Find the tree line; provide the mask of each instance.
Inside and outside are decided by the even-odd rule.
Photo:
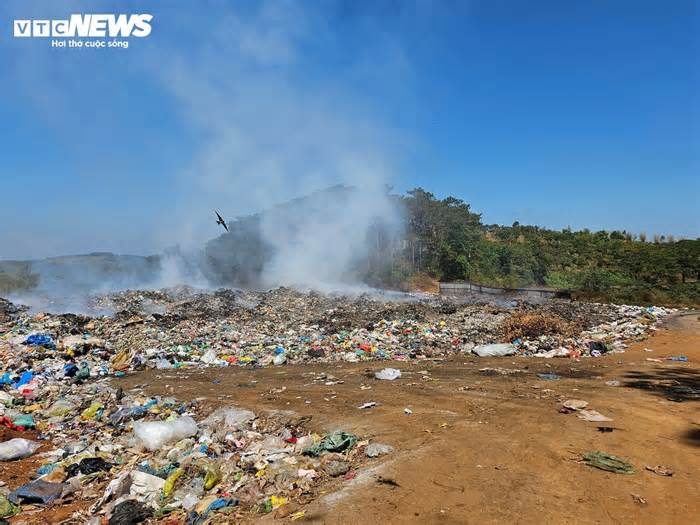
[[[647,242],[644,235],[637,236],[625,231],[554,230],[515,223],[511,226],[482,224],[481,215],[471,210],[470,205],[454,197],[439,199],[420,187],[402,196],[392,196],[405,212],[405,231],[397,238],[387,237],[368,264],[364,279],[375,284],[401,285],[419,273],[444,281],[467,281],[491,286],[508,287],[542,286],[569,290],[579,297],[615,302],[700,305],[700,240],[677,240],[671,236],[654,238],[655,242]]]

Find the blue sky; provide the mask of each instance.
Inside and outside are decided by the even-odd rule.
[[[0,6],[0,181],[0,258],[19,258],[102,250],[124,253],[151,253],[173,244],[195,245],[219,233],[210,216],[212,207],[233,218],[332,183],[390,183],[400,192],[419,185],[441,197],[452,195],[464,199],[490,223],[527,223],[556,228],[616,229],[690,237],[700,236],[700,48],[700,11],[695,1],[545,1],[229,2],[52,2],[10,0]],[[129,49],[52,49],[46,40],[12,38],[13,18],[60,18],[73,13],[153,13],[153,33],[145,39],[131,38]]]

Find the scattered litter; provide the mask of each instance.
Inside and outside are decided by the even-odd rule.
[[[108,525],[130,525],[140,523],[152,517],[154,512],[152,508],[140,501],[132,499],[128,499],[119,503],[115,506],[109,519]]]
[[[380,371],[375,373],[375,378],[382,380],[394,380],[401,377],[401,371],[397,369],[393,368],[385,368]]]
[[[609,386],[616,387],[621,385],[621,382],[618,380],[609,380],[611,381],[606,381],[605,384]]]
[[[377,479],[377,483],[382,484],[388,485],[392,487],[400,487],[400,486],[394,479],[390,478],[386,478],[382,476],[378,476]]]
[[[541,373],[537,375],[540,379],[547,380],[558,380],[562,377],[554,373]]]
[[[357,436],[341,431],[335,431],[325,435],[318,443],[317,443],[304,450],[304,455],[315,456],[320,455],[322,451],[333,452],[341,452],[353,447],[357,441]]]
[[[472,349],[472,352],[481,357],[501,357],[515,354],[517,351],[516,347],[510,343],[503,343],[501,344],[490,344],[477,346]]]
[[[83,459],[78,463],[73,463],[66,468],[66,472],[69,478],[74,476],[79,472],[80,474],[87,475],[103,471],[108,471],[112,468],[112,464],[99,457],[89,457]]]
[[[665,476],[670,477],[674,475],[674,470],[670,467],[662,465],[651,466],[647,465],[645,469],[654,473],[661,476]]]
[[[357,407],[359,409],[365,409],[372,408],[378,406],[378,403],[373,401],[369,402],[367,402]]]
[[[380,444],[356,445],[358,437],[339,430],[322,436],[307,431],[305,419],[280,409],[271,416],[229,406],[213,411],[199,399],[177,399],[176,379],[184,370],[233,367],[251,369],[277,365],[280,376],[289,364],[327,364],[392,360],[418,364],[416,370],[454,354],[542,356],[584,359],[602,353],[622,353],[628,340],[639,340],[655,330],[672,309],[552,301],[537,306],[538,322],[523,321],[532,307],[515,304],[515,308],[474,304],[446,305],[443,298],[413,295],[409,301],[392,301],[364,294],[353,297],[301,292],[286,288],[263,291],[230,290],[202,291],[184,286],[160,290],[132,290],[88,297],[89,315],[40,313],[0,300],[0,424],[19,432],[35,427],[46,452],[29,461],[38,479],[9,494],[16,500],[0,497],[0,518],[19,513],[18,521],[27,521],[16,502],[46,504],[69,500],[89,502],[89,512],[105,523],[121,525],[172,514],[172,519],[195,525],[210,521],[241,521],[238,512],[266,512],[292,504],[299,494],[309,494],[332,473],[352,480],[364,455],[376,453]],[[143,383],[127,390],[124,376],[149,369],[173,396],[146,397]],[[0,444],[2,460],[19,459],[36,454],[40,443],[18,447],[10,440]],[[536,323],[565,319],[567,332],[551,330],[535,335]],[[513,375],[531,372],[506,366],[480,371],[484,375]],[[343,383],[330,375],[316,373],[312,382],[328,386]],[[438,380],[423,369],[419,386]],[[505,339],[502,325],[510,319],[509,329],[521,332]],[[227,381],[223,372],[210,376],[214,385]],[[378,371],[378,376],[401,376],[390,368]],[[397,487],[395,480],[383,478],[377,482]],[[291,520],[304,518],[304,511],[292,513]],[[372,401],[359,406],[366,409],[379,405]],[[254,380],[238,386],[256,388]],[[502,345],[487,344],[495,341],[513,341]],[[541,379],[560,379],[555,373]],[[230,398],[221,388],[221,400]],[[269,395],[284,393],[283,387]]]
[[[324,470],[328,475],[332,477],[336,477],[344,475],[350,470],[350,464],[345,461],[330,461],[323,466]]]
[[[177,441],[195,435],[198,429],[196,422],[190,417],[186,416],[181,418],[168,421],[136,422],[133,425],[135,435],[143,444],[148,450],[153,451],[161,449],[165,444]]]
[[[0,443],[0,461],[11,461],[31,456],[41,446],[40,443],[22,438],[14,438],[7,441]]]
[[[567,400],[563,402],[563,406],[568,409],[576,411],[584,409],[588,406],[588,402],[583,400],[575,399],[570,399],[572,400]]]
[[[613,419],[603,415],[597,411],[593,410],[582,410],[577,413],[579,418],[589,422],[606,422],[613,421]]]
[[[394,451],[392,446],[377,443],[373,443],[368,445],[365,449],[365,456],[372,458],[388,454]]]
[[[35,480],[20,487],[8,495],[8,499],[13,503],[17,504],[22,503],[35,503],[43,505],[48,505],[52,503],[61,496],[67,484],[62,483],[53,483],[40,480]]]
[[[596,451],[592,452],[587,452],[583,454],[583,461],[591,466],[599,469],[622,474],[633,474],[634,470],[633,466],[620,458],[600,451]]]
[[[647,500],[638,494],[632,493],[631,494],[634,502],[638,504],[643,506],[647,505]]]
[[[410,408],[406,407],[405,409],[404,407],[404,412],[406,415],[410,415],[414,413],[413,412]]]
[[[10,501],[4,495],[0,494],[0,519],[5,520],[3,519],[8,518],[17,514],[21,511],[21,507],[14,504]]]

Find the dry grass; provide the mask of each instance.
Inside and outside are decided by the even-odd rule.
[[[505,340],[512,341],[518,338],[525,338],[529,339],[536,338],[542,335],[558,335],[569,336],[574,334],[576,326],[558,316],[552,314],[533,312],[521,311],[514,313],[502,323],[501,327]]]
[[[423,273],[416,273],[409,278],[408,283],[408,291],[415,291],[433,293],[439,293],[439,281]]]

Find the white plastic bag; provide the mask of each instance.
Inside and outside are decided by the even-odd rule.
[[[384,455],[393,452],[393,447],[384,444],[376,443],[370,443],[365,449],[365,456],[372,458]]]
[[[40,443],[22,438],[13,438],[0,444],[0,461],[9,461],[24,458],[32,455],[41,445]]]
[[[385,368],[380,371],[375,373],[375,378],[382,380],[394,380],[401,377],[401,371],[397,369],[391,368]]]
[[[208,364],[214,364],[218,362],[219,360],[217,354],[213,349],[209,349],[201,356],[200,360],[205,363]]]
[[[500,357],[516,354],[516,348],[513,344],[507,343],[502,343],[500,344],[495,344],[481,345],[473,348],[472,352],[481,357]]]
[[[144,472],[133,470],[130,475],[131,477],[131,484],[129,490],[130,495],[138,499],[144,499],[148,501],[154,501],[159,498],[162,491],[165,485],[165,480],[159,477]]]
[[[234,407],[223,407],[216,410],[205,419],[203,424],[208,427],[217,427],[221,425],[228,429],[237,430],[244,426],[248,422],[255,419],[255,414],[251,411],[243,409],[239,409]]]
[[[169,421],[138,422],[134,422],[133,427],[135,436],[139,439],[148,450],[153,451],[160,449],[167,443],[179,441],[185,438],[195,435],[199,431],[196,423],[190,416],[185,416],[178,419]]]

